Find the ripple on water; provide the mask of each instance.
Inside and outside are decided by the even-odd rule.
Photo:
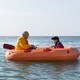
[[[80,77],[79,73],[80,75],[79,66],[78,68],[79,64],[79,60],[77,63],[77,61],[75,62],[7,62],[6,64],[6,68],[4,64],[0,69],[0,76],[1,76],[0,78],[6,79],[5,78],[9,80],[9,79],[14,80],[12,79],[22,80],[26,80],[24,79],[31,80],[73,80],[77,79],[78,80]]]

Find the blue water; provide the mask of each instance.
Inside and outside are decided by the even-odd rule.
[[[34,61],[35,62],[25,61],[26,62],[20,61],[10,61],[6,60],[4,56],[6,52],[6,50],[2,48],[2,45],[5,43],[9,43],[14,45],[16,40],[19,37],[7,36],[3,36],[5,37],[0,37],[0,80],[80,80],[80,58],[77,58],[79,59],[75,61],[61,62],[63,61],[53,62],[41,62],[43,61],[38,62]],[[47,36],[41,37],[37,36],[35,37],[30,37],[29,39],[29,43],[32,44],[36,45],[37,46],[51,46],[53,43],[50,38],[52,37]],[[80,36],[62,36],[64,37],[60,37],[61,42],[66,46],[72,46],[77,47],[80,51]]]

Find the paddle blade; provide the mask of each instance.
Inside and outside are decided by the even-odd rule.
[[[7,49],[11,49],[9,50],[14,49],[15,49],[15,46],[10,44],[3,44],[3,48]]]

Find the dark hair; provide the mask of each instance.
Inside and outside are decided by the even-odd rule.
[[[59,37],[55,36],[55,37],[50,38],[53,40],[59,40]]]

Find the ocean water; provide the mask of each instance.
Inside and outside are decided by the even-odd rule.
[[[40,62],[36,61],[38,62],[34,61],[24,61],[26,62],[20,61],[10,61],[6,60],[4,56],[7,50],[3,49],[3,47],[2,47],[4,43],[9,43],[14,45],[16,41],[16,39],[19,37],[15,36],[17,37],[13,36],[15,37],[11,36],[5,36],[3,37],[4,36],[0,37],[0,80],[80,80],[80,58],[77,59],[79,60],[73,61],[67,61],[69,62],[63,61],[65,62],[61,61],[56,62],[52,61],[45,61],[47,62],[39,61]],[[39,47],[44,46],[49,46],[53,45],[53,42],[51,40],[51,36],[34,36],[29,38],[29,43],[32,44],[33,44]],[[62,43],[66,46],[72,46],[77,47],[80,51],[80,36],[65,36],[61,37],[60,35],[60,39]]]

